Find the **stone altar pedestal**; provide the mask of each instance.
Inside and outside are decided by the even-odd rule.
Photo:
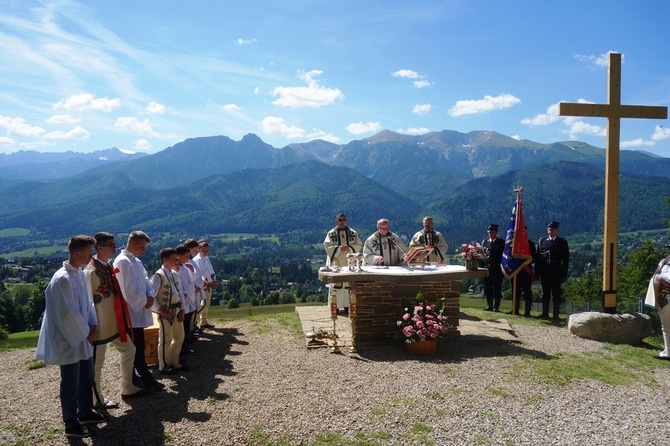
[[[318,278],[325,283],[337,283],[348,282],[351,295],[356,296],[356,314],[350,316],[357,342],[371,344],[391,343],[398,333],[397,322],[403,315],[402,301],[403,297],[412,302],[420,291],[428,303],[435,303],[440,299],[445,298],[445,307],[444,314],[450,327],[449,336],[459,336],[459,302],[462,278],[478,278],[488,276],[488,271],[482,268],[477,270],[466,270],[464,266],[456,265],[421,266],[414,266],[410,269],[403,266],[388,267],[366,266],[360,271],[352,271],[345,269],[328,271],[324,268],[319,269]]]

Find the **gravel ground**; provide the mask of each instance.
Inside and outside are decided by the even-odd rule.
[[[34,358],[34,349],[0,352],[0,445],[70,444],[121,445],[278,445],[355,444],[404,445],[609,445],[670,444],[662,414],[670,405],[670,367],[658,367],[632,385],[615,386],[592,380],[575,381],[566,386],[545,384],[519,374],[515,366],[523,356],[551,360],[556,354],[594,352],[609,354],[602,344],[573,336],[564,326],[514,326],[521,343],[469,341],[464,337],[443,342],[437,355],[427,359],[408,356],[402,345],[361,348],[361,357],[330,354],[327,349],[306,350],[305,340],[286,327],[240,320],[211,330],[193,344],[189,362],[192,368],[181,376],[161,379],[167,386],[167,391],[139,398],[110,411],[111,420],[97,428],[93,438],[68,442],[63,434],[58,396],[59,368],[50,366],[28,371],[26,362]],[[104,374],[106,397],[119,400],[118,355],[110,348]]]

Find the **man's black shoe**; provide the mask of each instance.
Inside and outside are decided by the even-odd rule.
[[[670,361],[670,357],[657,355],[653,357],[655,358],[654,359],[669,361]]]
[[[173,375],[177,372],[176,371],[174,368],[170,367],[167,367],[159,371],[162,375]]]
[[[108,421],[108,417],[100,414],[92,410],[91,413],[85,416],[79,416],[79,421],[81,425],[88,425],[100,423]]]
[[[492,311],[492,308],[488,306],[483,309],[485,311]]]
[[[84,426],[78,425],[69,428],[65,428],[65,436],[75,438],[86,438],[91,436],[92,432],[88,430],[88,428]]]

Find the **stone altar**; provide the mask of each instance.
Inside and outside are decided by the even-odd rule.
[[[356,305],[355,312],[352,304],[350,318],[357,342],[370,344],[391,342],[398,333],[397,322],[403,314],[402,301],[403,297],[412,301],[420,291],[428,303],[435,303],[440,299],[445,298],[445,307],[444,314],[450,327],[448,336],[459,336],[459,302],[462,278],[480,278],[488,275],[488,271],[483,268],[476,270],[468,270],[462,265],[437,265],[423,267],[415,266],[408,268],[404,266],[363,266],[361,271],[319,269],[318,278],[325,283],[337,283],[348,282],[351,296],[355,299]]]

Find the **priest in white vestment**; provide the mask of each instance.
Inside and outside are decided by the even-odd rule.
[[[366,240],[363,251],[366,265],[376,265],[393,266],[400,265],[407,250],[399,236],[390,231],[389,221],[386,219],[380,219],[377,223],[377,231]]]
[[[335,266],[345,269],[348,265],[347,253],[360,253],[362,249],[362,243],[356,231],[347,226],[347,216],[341,213],[336,216],[336,222],[337,226],[330,230],[327,234],[324,241],[324,246],[327,255],[326,266],[331,267]],[[329,292],[329,296],[334,294],[337,298],[337,308],[348,309],[350,301],[348,283],[328,284]]]
[[[429,254],[427,261],[430,262],[434,262],[442,264],[446,263],[445,258],[448,247],[444,238],[441,233],[433,229],[433,218],[427,215],[423,220],[423,229],[414,235],[409,245],[410,248],[417,246],[420,247],[432,246],[435,248],[433,252]]]

